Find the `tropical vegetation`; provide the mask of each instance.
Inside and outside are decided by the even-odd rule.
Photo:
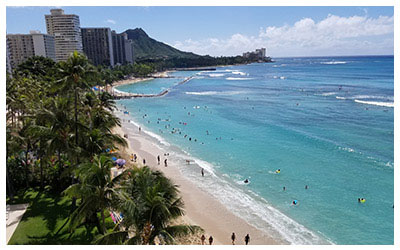
[[[20,65],[11,75],[7,75],[7,122],[6,127],[7,145],[6,156],[7,202],[13,203],[27,192],[36,192],[37,199],[31,200],[26,216],[35,216],[39,219],[35,222],[46,221],[53,215],[37,214],[47,209],[37,210],[40,197],[51,197],[56,200],[54,204],[63,204],[59,215],[66,216],[57,220],[57,229],[40,234],[42,238],[57,239],[62,243],[71,244],[70,240],[77,231],[85,230],[95,244],[155,244],[156,242],[170,244],[175,243],[175,238],[202,230],[195,226],[174,224],[175,220],[184,214],[183,205],[177,186],[162,174],[146,167],[129,169],[119,176],[111,176],[111,169],[115,164],[112,159],[122,147],[126,146],[125,139],[112,132],[113,127],[120,126],[120,120],[112,113],[116,106],[112,96],[98,87],[106,87],[116,80],[130,74],[138,76],[144,76],[155,70],[147,64],[135,64],[117,67],[113,69],[92,66],[85,55],[75,52],[67,61],[56,63],[50,59],[41,57],[32,57]],[[124,214],[116,225],[110,224],[110,213]],[[12,244],[39,244],[46,241],[26,241],[26,236],[24,241],[12,240]],[[36,230],[30,224],[21,230]],[[17,227],[16,235],[23,235]],[[69,236],[59,238],[61,232]]]

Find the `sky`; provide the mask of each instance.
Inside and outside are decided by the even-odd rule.
[[[304,56],[380,55],[394,55],[394,26],[393,7],[171,7],[96,7],[92,6],[62,7],[66,14],[77,14],[80,18],[81,27],[108,27],[119,32],[139,27],[145,30],[148,35],[157,40],[168,44],[178,49],[203,55],[224,56],[240,55],[244,52],[253,50],[257,48],[266,47],[268,56],[277,57]],[[27,33],[31,30],[38,30],[46,34],[44,14],[50,14],[50,9],[56,7],[6,7],[7,34]]]

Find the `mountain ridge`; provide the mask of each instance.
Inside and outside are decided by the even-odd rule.
[[[156,40],[152,38],[141,28],[136,28],[134,29],[128,29],[123,33],[126,33],[129,39],[133,41],[134,55],[135,59],[150,59],[173,58],[198,58],[202,56],[195,54],[191,52],[187,52],[181,51],[173,47],[162,42]]]

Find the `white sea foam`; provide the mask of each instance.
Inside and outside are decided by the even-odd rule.
[[[345,100],[347,99],[345,97],[337,96],[336,95],[336,99]]]
[[[246,93],[247,92],[241,91],[209,91],[205,91],[203,92],[185,92],[185,94],[190,95],[234,95]]]
[[[150,131],[144,127],[137,123],[131,120],[130,119],[130,123],[136,126],[137,127],[141,127],[141,131],[150,136],[156,139],[162,144],[166,146],[170,146],[170,144],[162,137]]]
[[[393,96],[384,96],[368,95],[356,95],[349,98],[354,99],[371,99],[388,100],[393,100]]]
[[[384,102],[368,101],[364,101],[356,99],[354,101],[358,103],[372,105],[387,107],[389,107],[393,108],[394,106],[394,102]]]
[[[210,77],[221,77],[225,75],[225,74],[220,73],[222,74],[218,73],[212,73],[214,74],[209,74]]]
[[[113,90],[115,93],[122,94],[128,94],[128,92],[122,91],[119,90],[114,87]]]
[[[255,78],[241,78],[231,77],[227,77],[226,80],[251,80]]]
[[[354,152],[354,149],[347,147],[339,147],[340,150],[342,150],[352,153]]]
[[[329,96],[337,94],[336,92],[325,92],[327,93],[322,93],[321,96]]]
[[[340,64],[345,64],[348,62],[344,61],[332,61],[328,62],[321,62],[321,64],[333,65]]]
[[[285,76],[281,76],[280,79],[286,79],[286,77]]]
[[[237,75],[243,75],[241,76],[249,75],[243,72],[237,71],[233,71],[230,73]]]

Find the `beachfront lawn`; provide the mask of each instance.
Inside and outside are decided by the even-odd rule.
[[[32,189],[19,196],[15,197],[14,202],[10,203],[7,199],[7,203],[12,204],[28,203],[30,204],[8,244],[91,244],[92,240],[99,234],[96,227],[87,230],[84,226],[77,228],[72,234],[68,232],[68,217],[71,212],[71,199],[64,197],[59,197],[45,191],[39,192]],[[107,228],[111,229],[114,225],[109,215],[106,220],[107,224]],[[63,226],[67,221],[67,225]]]

